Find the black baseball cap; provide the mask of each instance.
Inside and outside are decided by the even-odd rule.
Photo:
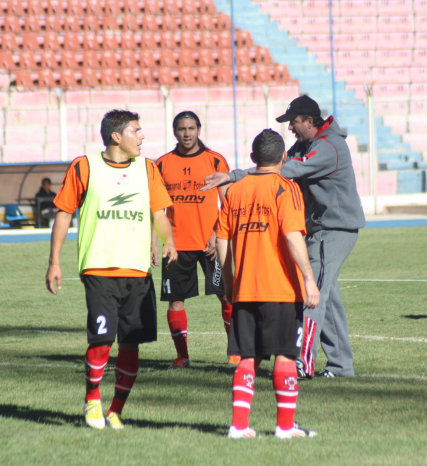
[[[299,115],[306,115],[320,118],[321,114],[319,106],[316,101],[312,99],[306,95],[302,95],[291,102],[287,108],[286,113],[276,118],[276,121],[281,122],[291,121],[292,120]]]

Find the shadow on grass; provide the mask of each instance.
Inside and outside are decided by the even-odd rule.
[[[427,318],[427,314],[410,314],[408,315],[403,315],[402,317],[409,319],[417,320],[420,319],[425,319]]]
[[[9,418],[33,422],[40,424],[60,426],[65,425],[71,425],[77,428],[87,428],[82,415],[67,414],[62,412],[46,410],[47,409],[34,409],[28,406],[20,406],[12,404],[0,404],[0,417]],[[158,429],[169,428],[179,428],[195,430],[206,433],[226,434],[226,426],[218,424],[196,423],[174,422],[161,422],[130,419],[125,422],[128,426],[140,428]]]
[[[75,327],[55,327],[57,326],[49,327],[21,326],[0,326],[0,335],[15,336],[23,335],[28,336],[28,334],[35,334],[40,333],[44,334],[49,333],[76,333],[85,332],[85,328]]]

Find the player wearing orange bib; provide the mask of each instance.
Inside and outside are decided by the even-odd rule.
[[[228,436],[233,439],[256,437],[256,432],[249,425],[249,416],[254,390],[256,370],[262,359],[274,355],[273,383],[277,404],[277,420],[275,434],[280,439],[315,436],[315,432],[302,429],[294,421],[298,392],[297,371],[295,361],[302,342],[302,317],[304,300],[309,308],[317,307],[320,295],[310,264],[303,236],[306,232],[302,194],[297,184],[282,177],[279,173],[286,154],[282,137],[272,130],[264,130],[253,141],[251,158],[257,165],[257,170],[231,186],[224,199],[217,230],[217,245],[218,257],[223,269],[227,298],[233,302],[233,313],[229,340],[228,353],[241,354],[241,361],[235,371],[233,379],[233,417]],[[232,267],[233,260],[235,269],[233,276]]]
[[[177,353],[177,357],[170,367],[177,368],[189,367],[189,357],[187,343],[187,316],[184,304],[184,300],[198,295],[197,265],[199,262],[205,275],[205,295],[216,294],[220,301],[225,328],[228,334],[231,318],[231,306],[225,299],[220,267],[216,259],[215,240],[215,229],[218,217],[218,206],[219,202],[217,189],[207,192],[199,191],[204,184],[204,178],[211,172],[227,172],[229,168],[225,158],[220,154],[205,147],[200,138],[201,124],[197,115],[189,110],[178,114],[173,121],[174,134],[178,142],[175,149],[159,158],[156,162],[163,178],[169,194],[173,202],[173,206],[167,209],[167,215],[172,225],[175,243],[178,251],[178,260],[171,269],[163,262],[162,268],[162,281],[161,300],[169,302],[167,317],[171,334]]]

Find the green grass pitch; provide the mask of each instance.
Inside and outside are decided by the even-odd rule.
[[[279,441],[272,435],[275,424],[275,403],[271,380],[272,362],[264,362],[258,373],[250,421],[260,435],[258,439],[234,441],[225,438],[231,418],[231,383],[233,371],[226,363],[226,338],[216,297],[199,297],[187,301],[191,369],[170,371],[167,367],[175,355],[166,320],[166,304],[158,302],[158,342],[142,346],[140,352],[140,373],[123,413],[126,428],[122,431],[95,431],[85,427],[82,414],[85,387],[83,358],[86,347],[84,288],[77,278],[75,241],[66,242],[62,253],[63,287],[58,296],[49,295],[44,284],[49,248],[49,243],[0,244],[1,271],[0,375],[0,465],[74,465],[115,464],[172,465],[423,465],[427,463],[427,373],[426,369],[427,329],[427,284],[426,249],[427,227],[409,228],[369,229],[361,231],[358,244],[342,270],[340,285],[348,315],[357,375],[353,378],[301,381],[296,419],[301,425],[319,431],[317,438]],[[114,364],[118,348],[115,344],[101,387],[105,410],[111,401],[114,385]],[[321,370],[325,361],[321,353],[316,367]],[[153,275],[158,290],[160,273],[157,269]]]

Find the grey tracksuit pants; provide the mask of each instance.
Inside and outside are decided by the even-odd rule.
[[[311,265],[320,291],[320,303],[315,309],[304,309],[304,336],[301,351],[301,358],[304,364],[304,371],[310,375],[314,375],[314,362],[317,356],[319,340],[327,359],[326,368],[338,376],[354,376],[353,357],[350,343],[346,313],[342,301],[338,283],[338,279],[342,265],[352,250],[357,240],[358,231],[328,230],[322,230],[306,237],[306,241]]]

